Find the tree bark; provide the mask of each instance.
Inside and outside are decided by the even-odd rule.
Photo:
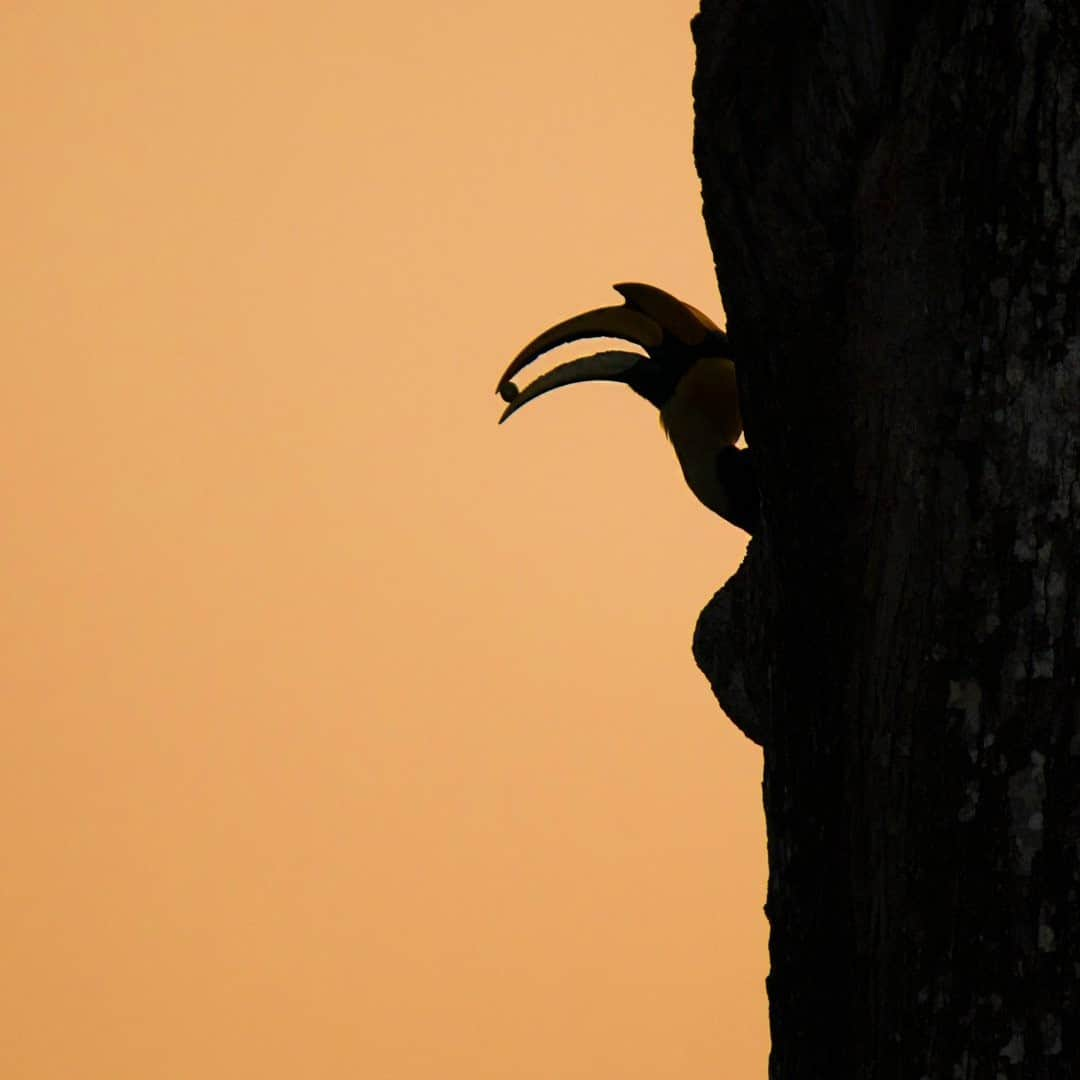
[[[951,2],[704,0],[696,20],[695,147],[707,225],[728,320],[765,519],[742,568],[701,614],[694,651],[721,704],[764,748],[769,857],[771,1075],[774,1079],[1080,1077],[1080,123],[1080,9],[1075,0],[974,0]]]

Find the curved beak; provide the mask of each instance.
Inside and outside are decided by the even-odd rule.
[[[499,420],[500,424],[525,404],[552,390],[576,383],[591,381],[608,381],[629,383],[632,372],[643,363],[649,363],[648,358],[638,353],[623,351],[605,351],[586,357],[573,360],[558,366],[540,377],[518,393],[509,381],[509,372],[500,382],[500,391],[509,403]]]
[[[640,346],[647,350],[660,344],[664,335],[662,327],[650,316],[625,305],[618,305],[591,310],[559,323],[537,336],[520,351],[499,379],[496,389],[504,398],[513,393],[509,388],[512,377],[542,354],[563,344],[586,338],[603,337],[617,338]]]

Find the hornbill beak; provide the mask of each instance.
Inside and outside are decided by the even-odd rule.
[[[724,334],[706,315],[655,286],[638,283],[621,283],[613,286],[624,298],[625,304],[594,309],[561,322],[538,335],[518,353],[499,380],[496,390],[509,405],[500,418],[500,424],[523,405],[551,390],[574,383],[590,381],[613,381],[626,383],[659,406],[657,398],[666,382],[660,356],[672,348],[687,350],[701,346],[710,335],[723,342]],[[560,365],[520,391],[512,380],[515,375],[543,354],[561,345],[584,339],[601,337],[619,339],[640,346],[646,354],[617,351],[604,352]]]
[[[627,305],[598,308],[567,319],[544,331],[523,347],[500,378],[497,389],[501,393],[504,386],[522,369],[542,354],[561,345],[582,339],[604,337],[627,341],[645,348],[658,345],[664,336],[661,327],[652,319]]]

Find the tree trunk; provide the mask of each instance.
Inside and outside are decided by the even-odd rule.
[[[765,518],[741,569],[701,614],[694,650],[724,709],[764,746],[770,872],[772,1075],[774,1079],[1080,1077],[1080,292],[1080,8],[1075,0],[974,0],[933,4],[705,0],[696,21],[696,156]]]

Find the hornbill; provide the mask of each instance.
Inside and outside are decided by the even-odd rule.
[[[735,372],[726,335],[706,315],[657,287],[638,283],[624,283],[613,286],[626,303],[594,309],[559,323],[534,338],[514,357],[495,389],[508,404],[500,423],[528,402],[553,389],[584,381],[621,381],[658,408],[662,426],[673,445],[688,486],[706,507],[751,534],[759,522],[758,493],[752,470],[750,450],[734,446],[742,431]],[[646,352],[605,351],[561,364],[519,391],[512,378],[542,354],[568,342],[597,337],[616,338],[641,346]]]

